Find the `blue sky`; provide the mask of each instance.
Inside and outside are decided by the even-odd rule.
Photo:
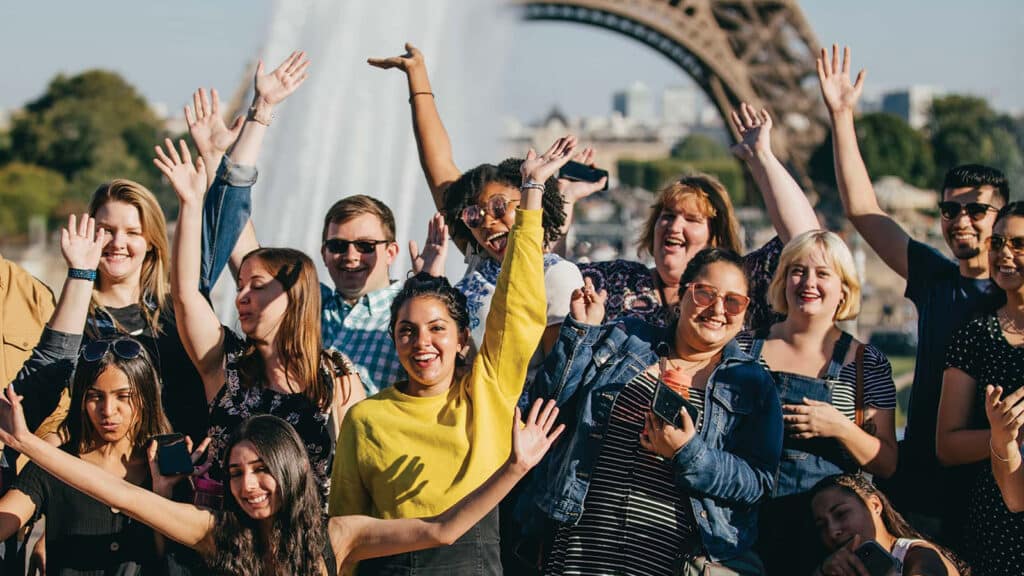
[[[246,62],[258,53],[269,26],[272,0],[179,0],[172,2],[127,0],[27,2],[11,0],[0,4],[0,53],[6,66],[0,77],[0,108],[14,108],[39,95],[56,72],[74,73],[95,66],[119,71],[152,101],[179,108],[196,85],[217,86],[227,93],[237,86]],[[854,47],[855,65],[869,68],[869,93],[918,83],[987,97],[1003,110],[1024,111],[1024,74],[1017,58],[1024,53],[1024,3],[1012,0],[979,0],[974,2],[941,0],[861,0],[846,3],[818,0],[801,4],[821,43],[846,42]],[[606,31],[559,23],[516,23],[511,30],[503,91],[506,112],[528,120],[542,115],[556,103],[570,114],[598,115],[610,109],[610,93],[638,79],[657,89],[690,81],[662,56],[635,42]],[[415,41],[418,32],[410,29],[406,37]],[[388,42],[399,48],[405,37]],[[284,55],[267,55],[274,61]]]

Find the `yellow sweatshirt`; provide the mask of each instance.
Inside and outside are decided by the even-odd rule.
[[[511,448],[511,426],[515,406],[523,388],[529,361],[538,346],[547,321],[542,248],[542,210],[518,211],[508,241],[508,246],[488,315],[482,344],[469,372],[457,377],[447,393],[430,397],[412,397],[391,386],[352,407],[344,419],[335,455],[329,506],[330,515],[364,514],[382,518],[418,518],[441,513],[481,484],[506,460]]]

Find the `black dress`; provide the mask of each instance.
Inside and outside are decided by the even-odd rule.
[[[132,576],[142,574],[159,573],[162,563],[155,555],[154,533],[149,527],[123,514],[115,512],[108,506],[69,486],[33,463],[29,463],[14,482],[13,488],[26,494],[36,506],[33,522],[42,515],[46,516],[47,573],[62,576]]]
[[[959,496],[968,500],[967,523],[965,529],[964,553],[976,576],[1019,576],[1024,565],[1024,513],[1012,513],[1007,509],[987,461],[972,466],[972,480],[968,494]],[[947,351],[946,366],[960,369],[972,377],[977,383],[969,427],[973,429],[989,429],[985,411],[985,385],[1003,386],[1005,396],[1024,385],[1024,347],[1012,347],[1004,337],[995,314],[988,314],[968,322],[955,333]]]

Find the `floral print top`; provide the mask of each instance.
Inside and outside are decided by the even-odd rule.
[[[622,259],[610,261],[578,265],[583,276],[591,278],[596,290],[607,289],[606,312],[605,322],[627,317],[637,318],[657,326],[665,326],[675,321],[675,309],[663,305],[652,270],[643,264]],[[768,288],[777,267],[783,244],[777,236],[762,247],[745,255],[743,260],[750,282],[750,304],[745,321],[746,328],[757,329],[779,321],[782,317],[774,312],[768,302]]]
[[[227,478],[225,449],[233,431],[240,423],[252,416],[262,414],[271,414],[289,422],[295,429],[305,445],[325,510],[330,484],[330,473],[332,464],[333,448],[328,428],[328,413],[322,411],[302,393],[285,394],[266,388],[255,386],[251,387],[241,384],[237,362],[247,348],[244,338],[225,328],[225,384],[211,403],[208,436],[212,439],[208,451],[213,464],[209,473],[211,477],[226,484]]]

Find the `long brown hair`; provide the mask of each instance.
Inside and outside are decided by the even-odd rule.
[[[935,543],[912,527],[893,506],[888,497],[869,480],[859,473],[845,473],[824,478],[815,485],[811,492],[811,500],[818,494],[828,489],[835,489],[857,498],[867,507],[868,497],[874,496],[881,502],[882,506],[881,518],[887,531],[897,538],[919,539],[926,540],[938,549],[940,553],[954,564],[962,576],[970,576],[970,567],[951,551]]]
[[[125,179],[116,179],[98,187],[91,199],[88,210],[90,215],[94,217],[100,208],[110,202],[121,202],[135,207],[139,213],[143,235],[150,246],[143,261],[140,278],[140,306],[143,316],[155,335],[160,333],[160,315],[166,306],[170,306],[168,273],[170,252],[167,234],[166,220],[155,196],[144,186],[134,181]],[[94,291],[89,311],[90,317],[94,317],[97,305]],[[151,310],[146,300],[156,306]]]
[[[279,327],[274,345],[289,377],[295,376],[300,390],[324,412],[331,406],[332,384],[329,378],[324,378],[320,371],[321,345],[321,310],[319,280],[312,260],[300,251],[288,248],[260,248],[249,253],[243,258],[242,263],[252,258],[258,259],[284,288],[288,302]],[[265,363],[254,346],[250,346],[238,362],[242,382],[248,386],[259,385],[265,381]]]
[[[731,201],[725,188],[714,176],[701,173],[694,173],[682,177],[661,190],[645,221],[638,239],[638,257],[654,256],[654,232],[662,211],[666,209],[674,210],[689,197],[696,200],[700,212],[706,217],[709,230],[709,247],[725,248],[737,253],[743,253],[743,247],[740,240],[739,227]]]

